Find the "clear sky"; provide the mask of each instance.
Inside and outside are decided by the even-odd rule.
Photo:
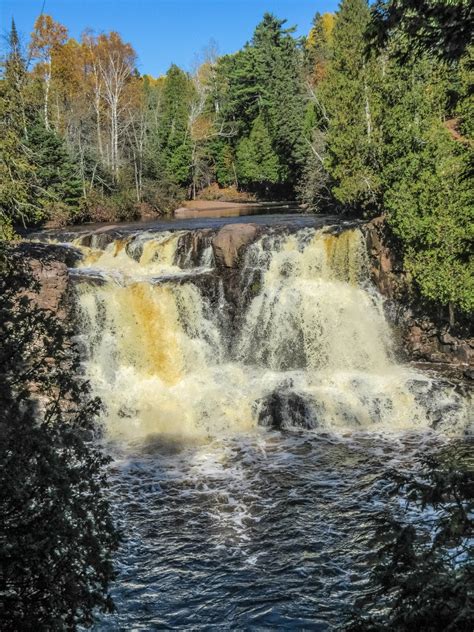
[[[286,18],[289,26],[297,26],[297,34],[306,34],[310,27],[312,18],[316,12],[335,11],[338,4],[338,0],[44,0],[44,11],[69,29],[70,36],[77,38],[87,26],[97,32],[115,30],[136,49],[139,59],[139,72],[158,76],[164,73],[172,62],[186,69],[190,69],[195,57],[212,38],[217,42],[220,54],[234,52],[249,40],[255,27],[265,12],[271,12],[281,19]],[[13,16],[20,34],[27,38],[32,30],[35,19],[41,12],[43,0],[0,0],[1,34],[7,34]]]

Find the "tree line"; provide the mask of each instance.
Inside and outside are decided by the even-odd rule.
[[[435,0],[419,3],[408,0],[379,0],[370,9],[366,0],[342,0],[336,14],[316,14],[308,37],[295,37],[294,30],[271,14],[265,14],[249,42],[234,54],[219,56],[214,45],[207,46],[191,73],[172,65],[164,77],[155,78],[138,73],[135,49],[115,32],[98,34],[86,30],[79,41],[69,37],[66,28],[47,15],[39,16],[26,50],[22,48],[13,22],[0,90],[2,116],[0,208],[4,236],[11,233],[13,224],[52,221],[59,225],[79,221],[124,220],[171,212],[183,198],[247,194],[264,199],[297,198],[312,211],[348,213],[368,217],[384,213],[403,249],[405,265],[425,297],[468,313],[474,303],[472,265],[468,259],[473,202],[469,176],[472,170],[473,133],[472,75],[473,71],[472,12],[463,0],[446,3]]]

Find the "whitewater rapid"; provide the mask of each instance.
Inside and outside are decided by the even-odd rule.
[[[226,277],[217,270],[210,237],[198,252],[189,231],[139,233],[113,241],[103,249],[81,246],[83,257],[77,268],[77,301],[85,352],[85,370],[95,392],[105,404],[105,428],[113,439],[134,440],[155,435],[204,439],[253,432],[260,426],[293,427],[335,431],[365,429],[394,431],[429,427],[432,405],[450,407],[449,430],[458,431],[467,425],[468,408],[450,386],[437,387],[433,378],[397,361],[391,329],[385,317],[382,299],[369,281],[366,247],[362,232],[357,227],[339,232],[329,229],[268,230],[243,251],[237,275],[239,301],[231,306],[225,292]]]

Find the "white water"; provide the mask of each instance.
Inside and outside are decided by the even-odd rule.
[[[101,275],[106,282],[98,286],[86,282],[79,285],[79,305],[87,347],[86,370],[95,391],[106,404],[106,428],[111,437],[132,440],[157,434],[201,438],[251,432],[260,423],[271,423],[277,393],[279,413],[285,427],[304,417],[307,426],[339,431],[367,428],[394,430],[428,427],[430,420],[419,393],[432,393],[432,379],[397,363],[392,346],[392,336],[383,312],[381,299],[367,283],[365,246],[360,230],[354,229],[337,236],[323,230],[305,229],[293,234],[270,234],[263,237],[247,249],[241,273],[243,303],[249,299],[237,315],[237,329],[230,339],[229,329],[222,326],[222,304],[211,304],[191,281],[177,282],[192,266],[192,255],[185,257],[185,265],[177,266],[179,245],[184,232],[133,237],[110,244],[104,252],[85,248],[85,258],[79,266],[84,275]],[[467,410],[447,388],[435,394],[446,404],[455,403],[456,413],[450,427],[458,429],[466,424]],[[201,254],[194,273],[208,272],[213,263],[212,250],[208,246]]]

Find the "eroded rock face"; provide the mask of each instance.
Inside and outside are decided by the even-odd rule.
[[[216,263],[219,267],[232,268],[236,268],[239,260],[239,255],[242,249],[256,239],[259,233],[259,228],[256,224],[243,223],[226,225],[220,229],[212,241],[212,246]]]
[[[31,275],[33,283],[33,288],[25,293],[38,307],[52,312],[60,318],[66,318],[67,304],[66,298],[70,289],[70,280],[68,270],[80,257],[80,253],[74,249],[51,244],[29,243],[23,243],[18,246],[17,250]]]
[[[474,338],[468,324],[459,322],[454,327],[450,326],[448,314],[436,313],[435,307],[426,304],[414,289],[404,268],[399,245],[390,232],[383,217],[378,217],[364,226],[370,263],[370,273],[373,281],[381,294],[387,298],[387,315],[398,330],[401,345],[409,359],[448,364],[466,365],[466,368],[474,363]]]

